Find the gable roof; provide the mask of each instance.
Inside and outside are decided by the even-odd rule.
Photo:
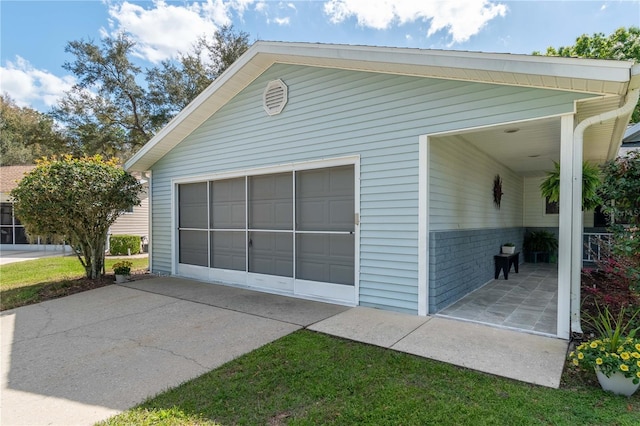
[[[277,63],[341,69],[465,81],[571,91],[601,95],[600,103],[585,102],[585,115],[592,115],[619,107],[623,102],[633,76],[635,86],[640,86],[640,67],[633,67],[632,62],[472,52],[362,46],[258,41],[254,44],[206,89],[178,114],[125,164],[125,169],[132,171],[147,171],[156,162],[270,67]],[[611,130],[610,139],[622,137],[622,130]]]
[[[37,166],[34,165],[16,165],[12,166],[0,166],[0,193],[8,193],[17,186],[18,182],[24,177],[24,175],[32,170]]]

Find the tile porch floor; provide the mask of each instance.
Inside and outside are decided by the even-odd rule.
[[[524,263],[519,266],[518,275],[512,269],[507,280],[500,274],[499,279],[493,280],[439,312],[437,315],[447,317],[510,328],[548,335],[556,336],[557,324],[557,264],[540,264]]]

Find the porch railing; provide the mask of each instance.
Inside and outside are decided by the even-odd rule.
[[[583,263],[594,263],[600,260],[604,254],[603,252],[611,243],[611,233],[583,233]]]

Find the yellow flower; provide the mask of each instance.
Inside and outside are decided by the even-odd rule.
[[[576,366],[580,365],[579,364],[579,361],[578,360],[574,358],[572,361],[572,363]]]
[[[637,365],[640,369],[640,361],[637,361]]]
[[[577,348],[577,350],[582,350],[586,348],[586,344],[582,343],[584,344],[580,344]]]
[[[620,355],[620,357],[624,360],[628,360],[630,358],[630,354],[627,352],[622,352]]]
[[[636,374],[639,379],[640,377],[640,372],[639,370]]]
[[[603,362],[602,358],[597,358],[596,360],[596,364],[599,365],[601,365]]]
[[[629,371],[629,367],[625,364],[622,364],[619,366],[620,370],[621,370],[625,372]]]
[[[621,357],[616,353],[612,353],[610,354],[612,357],[619,358]]]
[[[640,343],[639,343],[635,345],[635,349],[640,352]]]
[[[584,354],[581,352],[579,352],[578,355],[578,359],[582,360],[584,358]]]
[[[596,341],[592,341],[589,346],[594,349],[598,346],[598,343]]]
[[[575,356],[575,352],[571,351],[573,352],[570,352],[569,357],[572,358]]]
[[[637,359],[639,359],[640,357],[640,352],[633,352],[632,351],[631,356]]]

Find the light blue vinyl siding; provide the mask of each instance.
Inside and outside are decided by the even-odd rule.
[[[360,155],[360,304],[411,313],[417,313],[418,249],[418,135],[571,112],[576,94],[524,88],[289,65],[274,65],[153,166],[153,266],[156,271],[167,272],[171,271],[171,179],[194,177],[225,171],[237,171],[265,166],[354,155]],[[289,101],[281,114],[269,117],[262,108],[262,94],[267,82],[281,78],[289,88]]]

